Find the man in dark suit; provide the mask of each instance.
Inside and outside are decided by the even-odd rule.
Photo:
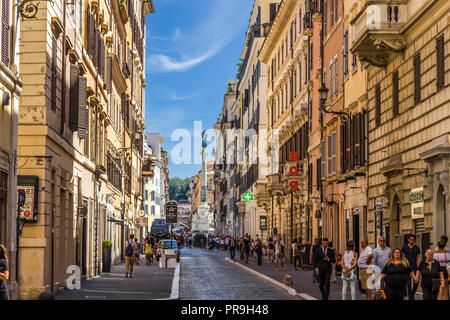
[[[330,289],[330,279],[332,272],[332,263],[336,262],[334,250],[328,247],[328,239],[324,237],[322,241],[322,245],[317,251],[315,257],[316,272],[319,276],[319,284],[320,290],[322,294],[322,300],[328,300],[329,293]]]

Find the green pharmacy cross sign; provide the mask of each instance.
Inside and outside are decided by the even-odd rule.
[[[248,192],[244,194],[243,199],[247,201],[245,202],[248,202],[253,199],[253,195],[252,195]]]

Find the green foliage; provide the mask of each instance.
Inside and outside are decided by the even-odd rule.
[[[178,201],[183,200],[188,200],[189,184],[189,178],[181,179],[177,177],[175,177],[170,179],[169,184],[169,196],[170,200]]]
[[[112,248],[112,242],[109,240],[103,240],[102,248]]]

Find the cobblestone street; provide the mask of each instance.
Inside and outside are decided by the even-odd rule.
[[[185,299],[202,300],[204,299],[213,300],[291,300],[297,298],[268,283],[226,262],[227,252],[194,248],[184,248],[182,252],[180,275],[180,299]]]

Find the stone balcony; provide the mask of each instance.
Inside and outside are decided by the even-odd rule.
[[[356,16],[351,20],[352,28],[352,47],[350,51],[358,56],[361,61],[366,61],[371,64],[380,67],[384,67],[389,61],[390,56],[401,51],[405,48],[406,42],[405,38],[401,31],[408,19],[407,0],[397,0],[389,2],[381,0],[368,0]]]

